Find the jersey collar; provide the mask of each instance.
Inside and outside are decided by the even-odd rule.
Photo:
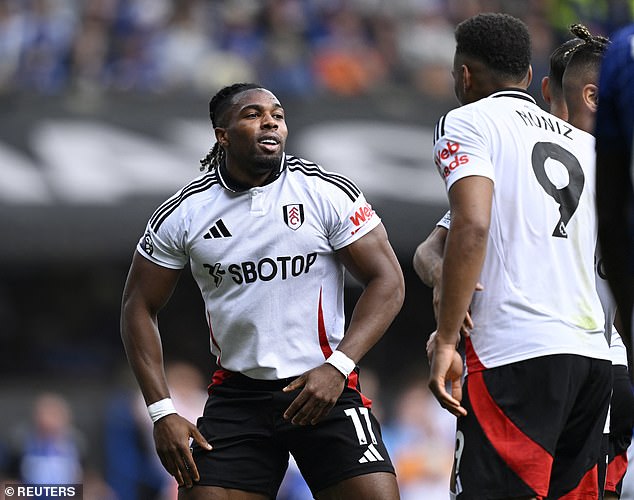
[[[528,101],[534,104],[537,104],[534,98],[524,90],[516,88],[508,88],[496,92],[488,96],[492,98],[503,97],[509,97],[521,99]]]
[[[226,163],[223,158],[223,160],[217,169],[217,173],[220,184],[226,189],[232,192],[243,192],[252,188],[252,186],[248,186],[239,182],[233,178],[227,170]],[[267,180],[264,185],[267,185],[275,181],[281,174],[286,167],[286,155],[283,154],[278,170],[273,173]]]

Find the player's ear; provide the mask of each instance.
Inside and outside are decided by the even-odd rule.
[[[229,143],[228,137],[226,131],[226,129],[221,127],[218,127],[214,128],[214,133],[217,141],[219,145],[223,147],[227,147]]]
[[[529,65],[528,70],[526,77],[526,86],[527,88],[530,84],[532,80],[533,74],[532,65]]]
[[[549,76],[544,76],[541,82],[541,90],[544,101],[549,105],[551,104],[551,97],[549,85]]]
[[[584,104],[593,112],[597,112],[598,100],[598,89],[597,85],[593,84],[586,84],[583,89],[583,96]]]
[[[473,83],[473,75],[469,67],[464,63],[461,67],[461,73],[463,92],[465,93],[472,87]]]

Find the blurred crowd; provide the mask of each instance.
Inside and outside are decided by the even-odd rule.
[[[81,485],[83,497],[88,500],[177,500],[177,483],[163,468],[154,449],[153,427],[140,392],[126,367],[118,384],[114,384],[101,404],[96,404],[94,397],[72,398],[62,390],[37,390],[29,403],[0,436],[0,481],[9,484],[40,485],[47,484]],[[364,369],[361,379],[363,393],[373,400],[373,411],[382,422],[384,438],[396,467],[402,500],[446,500],[448,479],[452,467],[455,419],[438,405],[428,390],[424,376],[410,376],[398,393],[392,395],[391,405],[384,404],[389,398],[379,376],[371,369]],[[194,423],[202,412],[207,396],[205,375],[190,362],[174,359],[166,364],[166,375],[172,398],[179,413]],[[309,500],[313,498],[292,457],[277,500]],[[76,417],[92,405],[92,427]]]
[[[506,11],[526,21],[533,35],[535,65],[545,68],[548,54],[567,33],[567,25],[581,20],[595,32],[607,34],[632,18],[634,0],[214,0],[0,0],[0,94],[18,90],[49,94],[65,92],[98,93],[105,91],[165,93],[174,91],[199,92],[205,95],[233,81],[256,81],[282,95],[310,96],[320,92],[352,95],[403,86],[434,95],[452,92],[447,68],[453,55],[453,31],[456,23],[481,11]]]

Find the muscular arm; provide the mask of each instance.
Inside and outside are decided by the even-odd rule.
[[[336,349],[344,353],[356,363],[379,341],[401,308],[404,298],[404,280],[400,266],[388,239],[386,232],[382,224],[355,242],[337,251],[337,255],[346,268],[365,287],[352,313],[350,322],[343,339]],[[317,423],[332,407],[343,390],[343,376],[333,367],[326,363],[300,376],[284,390],[292,390],[303,387],[301,392],[285,412],[285,416],[297,424]]]
[[[135,253],[125,286],[123,296],[121,318],[121,335],[129,363],[135,375],[147,405],[170,396],[164,372],[162,347],[158,327],[158,314],[168,301],[174,290],[180,274],[179,270],[168,269],[154,264],[137,253]]]
[[[445,382],[453,361],[460,328],[466,314],[482,268],[486,251],[493,191],[493,183],[489,178],[478,176],[470,176],[456,181],[449,191],[449,197],[452,216],[451,227],[447,237],[442,273],[443,284],[441,294],[436,342],[433,355],[429,387],[444,408],[457,415],[466,413],[460,405],[461,389],[453,373],[453,390],[460,397],[454,398],[445,390]]]
[[[401,268],[390,244],[385,230],[382,224],[355,242],[337,252],[338,257],[347,269],[364,287],[363,291],[353,310],[349,326],[343,339],[338,348],[357,363],[381,338],[402,307],[405,291],[404,280]]]
[[[162,347],[158,327],[158,313],[172,296],[181,271],[164,268],[151,262],[135,252],[123,293],[121,316],[121,335],[128,360],[143,394],[147,405],[169,397],[169,392],[164,371]],[[169,473],[173,475],[179,484],[189,487],[200,478],[190,452],[189,441],[190,436],[202,447],[210,449],[209,445],[193,424],[176,414],[170,414],[159,419],[154,425],[154,436],[157,452],[163,465]]]
[[[423,242],[419,244],[415,252],[413,260],[413,266],[420,279],[429,287],[434,288],[440,283],[442,270],[444,249],[448,231],[445,227],[440,226],[436,226]]]

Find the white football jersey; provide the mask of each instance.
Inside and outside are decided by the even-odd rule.
[[[605,317],[605,324],[604,328],[607,336],[610,340],[610,354],[613,365],[621,365],[628,366],[627,353],[623,341],[614,324],[617,308],[615,299],[609,287],[603,267],[600,253],[597,251],[595,266],[596,270],[595,274],[597,291],[602,305]]]
[[[344,176],[326,171],[318,165],[286,154],[278,178],[269,184],[241,191],[233,191],[224,172],[215,170],[194,180],[161,205],[152,216],[138,245],[139,253],[159,265],[180,270],[188,263],[202,294],[210,333],[210,346],[219,367],[258,379],[279,379],[298,375],[321,364],[342,339],[344,332],[344,269],[333,252],[352,243],[379,225],[380,220],[355,184]]]
[[[595,157],[593,136],[540,109],[530,95],[520,90],[505,90],[452,111],[440,119],[436,126],[434,145],[434,159],[448,190],[459,179],[475,175],[490,178],[494,183],[491,218],[485,261],[479,280],[485,289],[473,295],[471,312],[475,327],[468,342],[467,365],[470,372],[550,354],[574,354],[610,360],[608,344],[604,336],[604,316],[595,285],[594,262],[597,228],[595,197]]]
[[[596,286],[598,294],[604,314],[604,331],[607,339],[610,338],[610,356],[613,365],[621,365],[628,366],[627,355],[625,347],[621,337],[614,325],[614,321],[616,313],[616,303],[610,290],[602,266],[602,261],[598,252],[595,261],[595,268]],[[442,218],[438,221],[436,225],[449,230],[451,221],[451,212],[447,211]]]

